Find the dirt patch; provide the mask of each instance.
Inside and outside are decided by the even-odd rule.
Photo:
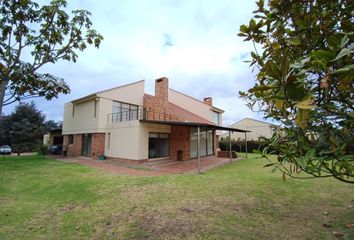
[[[78,206],[77,204],[71,204],[67,205],[59,209],[59,211],[64,212],[69,212]]]

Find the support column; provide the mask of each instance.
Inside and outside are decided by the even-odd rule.
[[[198,126],[197,129],[197,149],[198,165],[198,173],[201,173],[201,169],[200,158],[200,126]]]
[[[230,164],[232,163],[232,151],[231,136],[231,132],[229,129],[229,150]]]
[[[245,131],[245,148],[246,154],[246,158],[248,158],[248,154],[247,143],[247,134]]]

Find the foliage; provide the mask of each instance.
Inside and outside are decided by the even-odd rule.
[[[11,115],[11,139],[13,151],[19,153],[25,151],[32,151],[36,149],[42,142],[43,138],[43,127],[44,117],[42,113],[38,110],[36,108],[33,102],[31,104],[27,104],[23,103],[17,106],[14,111]]]
[[[60,129],[62,128],[62,121],[58,121],[56,122],[53,120],[48,120],[44,122],[44,132],[47,132],[51,130]]]
[[[241,25],[239,36],[253,42],[255,49],[251,54],[252,60],[250,64],[257,73],[257,79],[255,85],[246,92],[240,92],[241,97],[247,100],[250,108],[264,111],[266,116],[281,122],[287,135],[285,140],[276,135],[266,144],[278,152],[278,161],[271,163],[285,175],[296,176],[298,172],[304,171],[315,177],[334,177],[345,182],[354,183],[354,139],[353,86],[354,70],[353,53],[354,45],[353,41],[354,9],[352,1],[346,0],[320,0],[316,1],[278,0],[269,0],[267,6],[263,0],[257,1],[258,7],[248,25]],[[259,51],[258,47],[263,49]]]
[[[11,145],[11,134],[10,136],[11,128],[11,120],[10,116],[4,116],[0,118],[0,146],[3,145]]]
[[[37,153],[43,156],[44,158],[48,153],[48,145],[44,144],[39,144],[37,147]]]
[[[83,10],[75,10],[68,14],[63,10],[67,4],[67,0],[53,0],[47,5],[40,5],[31,0],[17,1],[19,0],[1,0],[0,5],[0,85],[0,114],[3,106],[35,96],[43,96],[49,100],[61,93],[67,94],[71,90],[64,80],[48,73],[39,73],[40,68],[47,64],[53,64],[60,60],[76,62],[78,56],[76,51],[83,51],[87,46],[92,44],[98,48],[103,38],[101,35],[91,28],[92,24],[90,20],[90,12]]]
[[[259,141],[249,140],[247,142],[247,151],[248,153],[255,152],[260,152],[264,150],[265,146],[265,142],[262,137],[262,139],[258,140]],[[232,151],[234,151],[238,153],[241,152],[246,152],[245,141],[240,138],[236,139],[232,139],[231,143],[231,147]],[[229,141],[229,137],[228,136],[224,138],[222,137],[219,142],[219,146],[222,151],[229,151],[230,145]]]

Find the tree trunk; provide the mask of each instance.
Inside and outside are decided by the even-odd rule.
[[[8,82],[9,81],[2,81],[2,83],[0,85],[0,119],[2,115],[3,100],[4,101],[6,86]]]

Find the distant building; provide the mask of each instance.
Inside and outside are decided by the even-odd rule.
[[[259,140],[260,137],[271,138],[274,133],[274,132],[279,130],[280,129],[277,125],[262,121],[250,118],[245,118],[231,125],[230,127],[249,131],[251,131],[247,133],[247,141],[255,141]],[[238,132],[235,132],[231,133],[231,139],[237,140],[238,139],[244,140],[245,138],[245,134],[243,133]],[[220,136],[224,138],[230,136],[228,135],[230,134],[226,133]]]

